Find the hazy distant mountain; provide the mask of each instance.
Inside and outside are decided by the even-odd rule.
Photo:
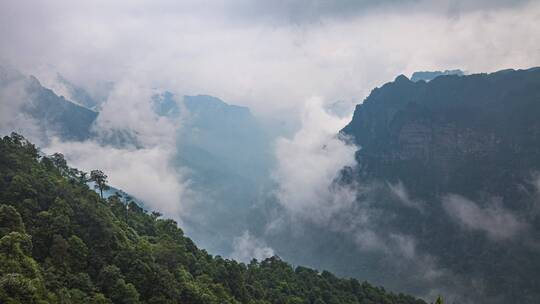
[[[248,216],[253,207],[264,193],[270,181],[269,176],[272,159],[270,140],[248,108],[229,104],[215,97],[203,95],[178,97],[168,91],[154,96],[154,109],[158,114],[169,117],[182,117],[182,122],[177,134],[177,156],[174,165],[189,168],[193,189],[202,196],[199,203],[194,206],[193,217],[186,221],[191,221],[186,228],[191,235],[214,253],[229,254],[232,238],[241,234],[249,225],[251,220]]]
[[[154,96],[154,109],[159,115],[171,117],[182,117],[182,123],[178,135],[179,162],[186,163],[204,170],[222,170],[226,167],[230,172],[248,179],[256,179],[266,175],[265,169],[268,165],[270,157],[269,144],[269,139],[257,121],[248,108],[234,105],[227,104],[218,98],[206,95],[188,96],[178,97],[168,91]],[[221,163],[218,167],[208,161]]]
[[[269,182],[269,172],[272,160],[270,140],[248,108],[228,104],[217,98],[205,95],[179,97],[169,92],[154,95],[153,103],[154,110],[158,115],[181,120],[180,128],[176,130],[177,138],[176,155],[171,166],[187,168],[188,175],[193,190],[198,193],[198,203],[194,205],[193,218],[187,219],[187,229],[195,239],[199,240],[215,253],[229,254],[233,238],[241,234],[249,223],[248,214]],[[131,130],[104,130],[107,132],[97,132],[92,127],[99,114],[80,104],[99,110],[101,101],[95,99],[85,90],[60,76],[58,80],[77,103],[72,102],[41,85],[37,78],[32,76],[28,77],[13,69],[4,68],[0,70],[0,91],[2,99],[2,106],[10,109],[15,114],[29,119],[16,125],[13,129],[10,124],[6,124],[6,133],[16,131],[43,142],[48,142],[52,136],[58,136],[64,140],[81,141],[91,139],[106,145],[140,147],[135,133]],[[231,222],[242,223],[237,225],[230,225]]]
[[[447,75],[452,75],[463,76],[464,72],[458,69],[454,69],[456,70],[435,71],[422,71],[414,72],[411,77],[411,81],[416,82],[423,80],[427,82],[432,80],[436,78],[437,77]]]
[[[269,183],[269,172],[272,160],[270,140],[248,108],[228,104],[217,98],[205,95],[179,97],[169,92],[154,95],[153,104],[154,110],[158,115],[181,120],[180,128],[176,130],[177,138],[176,156],[170,166],[186,168],[191,188],[197,194],[198,202],[193,207],[193,216],[186,220],[186,228],[192,236],[206,246],[213,252],[225,255],[230,253],[233,238],[241,234],[248,226],[250,221],[249,214]],[[130,130],[108,130],[98,133],[92,126],[100,114],[79,104],[98,109],[101,102],[95,100],[87,91],[59,76],[59,80],[71,96],[77,98],[77,103],[72,102],[41,85],[36,77],[28,77],[13,69],[2,68],[0,72],[0,91],[2,98],[2,107],[8,107],[17,115],[22,115],[30,119],[14,128],[7,124],[5,132],[17,131],[45,143],[53,136],[59,136],[62,140],[82,141],[90,139],[106,145],[140,147],[136,135]],[[111,195],[120,190],[112,188],[106,195]],[[238,225],[229,225],[232,221]]]
[[[32,76],[26,76],[15,70],[4,67],[0,67],[0,88],[3,99],[11,99],[3,101],[5,110],[15,111],[19,114],[26,115],[33,125],[27,128],[38,128],[37,132],[43,133],[43,136],[56,135],[67,140],[83,140],[90,137],[90,127],[96,118],[98,113],[69,101],[62,96],[58,96],[51,90],[42,86],[38,79]],[[24,129],[24,125],[18,125]]]
[[[92,94],[87,90],[79,85],[75,84],[64,77],[58,73],[57,80],[60,85],[62,85],[69,95],[69,98],[74,102],[85,107],[93,110],[98,112],[100,105],[108,98],[108,93],[112,90],[113,84],[112,82],[107,82],[99,83],[100,89]]]
[[[540,266],[538,240],[540,229],[540,219],[537,206],[540,199],[538,172],[540,167],[540,67],[526,70],[506,70],[490,74],[438,77],[429,82],[414,82],[401,75],[393,81],[373,90],[367,99],[356,108],[352,121],[343,129],[344,133],[352,136],[361,148],[357,153],[359,168],[348,173],[352,179],[364,185],[376,181],[402,186],[402,190],[397,192],[403,204],[390,204],[387,196],[380,196],[377,204],[387,217],[381,229],[413,236],[417,247],[435,258],[441,267],[469,281],[471,286],[477,285],[477,291],[467,295],[471,298],[483,294],[476,302],[531,303],[540,301]]]
[[[183,100],[185,106],[189,113],[189,117],[184,127],[185,132],[180,135],[181,146],[187,146],[196,147],[212,154],[237,174],[251,180],[260,178],[267,175],[267,169],[270,157],[269,144],[269,139],[262,129],[257,120],[246,107],[230,105],[215,97],[204,95],[185,96]]]

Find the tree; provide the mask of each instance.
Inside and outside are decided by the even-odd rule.
[[[157,219],[162,216],[162,213],[161,213],[157,211],[152,211],[151,214],[152,219],[156,220]]]
[[[45,293],[39,265],[36,262],[31,256],[32,250],[31,236],[25,233],[17,232],[14,231],[0,238],[0,303],[40,303],[39,299],[43,297]]]
[[[50,158],[55,166],[57,168],[61,171],[60,172],[64,174],[64,173],[68,172],[68,169],[67,162],[65,159],[64,155],[60,153],[54,153]]]
[[[14,207],[7,205],[0,205],[0,237],[1,237],[13,231],[18,232],[24,233],[25,229],[24,224],[20,215]]]
[[[88,177],[88,173],[77,169],[75,168],[69,168],[67,172],[70,179],[71,180],[75,181],[81,184],[85,184],[90,180]]]
[[[95,182],[95,188],[100,190],[100,195],[103,200],[103,190],[107,190],[110,188],[107,184],[107,175],[105,174],[100,170],[92,170],[90,174],[90,180],[94,182]]]
[[[87,183],[89,180],[87,176],[88,176],[88,173],[83,171],[78,171],[78,178],[80,183],[83,184]]]
[[[136,289],[134,285],[126,282],[119,268],[113,265],[107,265],[100,271],[99,278],[99,283],[102,289],[109,297],[114,303],[131,304],[139,303],[139,294]]]

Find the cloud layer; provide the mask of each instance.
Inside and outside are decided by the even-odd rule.
[[[93,1],[7,1],[0,3],[0,58],[35,74],[49,70],[56,71],[93,91],[102,81],[144,81],[150,87],[159,87],[190,95],[205,93],[251,107],[257,114],[274,115],[289,119],[301,111],[303,101],[314,95],[321,96],[326,100],[362,100],[372,88],[392,79],[399,73],[409,74],[417,70],[459,68],[473,72],[485,72],[511,67],[528,67],[540,64],[538,15],[540,3],[532,1],[382,1],[281,1],[277,2],[232,0],[228,1]]]

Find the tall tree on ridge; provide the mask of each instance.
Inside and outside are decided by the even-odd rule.
[[[107,184],[107,175],[105,174],[100,170],[92,170],[90,174],[90,180],[95,182],[95,188],[100,190],[100,195],[103,200],[103,190],[107,190],[110,188]]]

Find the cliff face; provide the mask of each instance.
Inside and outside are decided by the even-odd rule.
[[[505,70],[490,74],[478,74],[467,76],[440,76],[428,82],[422,81],[414,82],[402,76],[372,91],[363,103],[357,106],[352,121],[341,131],[351,137],[360,147],[356,155],[359,167],[352,172],[354,181],[364,184],[375,181],[403,184],[411,199],[424,204],[422,213],[405,213],[394,206],[391,212],[392,216],[384,228],[410,235],[417,241],[417,247],[434,257],[442,267],[456,274],[482,282],[482,293],[503,301],[539,302],[540,296],[539,269],[537,240],[540,233],[540,219],[537,206],[540,201],[540,94],[540,67],[526,70]],[[385,205],[384,200],[378,200],[377,205]]]
[[[441,76],[429,82],[413,82],[402,76],[372,92],[365,102],[357,106],[351,123],[341,131],[352,136],[361,149],[356,155],[363,169],[362,173],[375,177],[389,179],[406,179],[428,174],[437,188],[445,188],[480,170],[492,178],[504,172],[525,178],[533,168],[540,168],[540,116],[540,68],[519,71],[507,70],[489,74],[479,74],[468,76]],[[415,172],[397,172],[394,167],[409,164]],[[510,172],[503,168],[511,168]]]

